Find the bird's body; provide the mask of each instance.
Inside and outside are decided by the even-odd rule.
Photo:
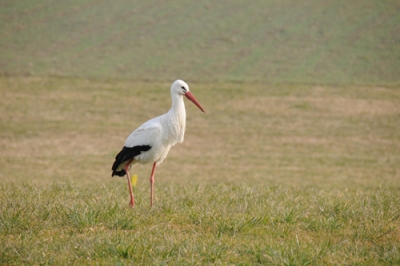
[[[123,176],[126,174],[128,177],[128,183],[130,187],[129,169],[133,165],[139,163],[147,164],[148,163],[153,163],[153,168],[150,180],[151,184],[151,206],[153,199],[153,193],[154,173],[156,165],[160,164],[166,157],[171,147],[178,143],[183,143],[186,123],[186,113],[184,101],[182,96],[185,96],[200,108],[204,112],[201,106],[190,92],[187,84],[181,80],[177,80],[172,84],[171,88],[172,108],[165,114],[152,119],[143,124],[129,135],[125,143],[123,148],[116,157],[112,169],[112,175]],[[131,200],[131,207],[134,203],[133,194],[130,186]]]
[[[159,165],[165,159],[171,147],[178,143],[183,142],[185,129],[185,122],[186,116],[183,98],[182,100],[183,109],[179,112],[170,110],[169,112],[165,114],[152,119],[143,124],[129,135],[124,145],[126,151],[121,154],[132,154],[121,160],[128,162],[133,155],[134,160],[130,166],[137,163],[141,163],[146,164],[155,162]],[[118,175],[122,170],[124,174],[124,163],[116,159],[114,168],[113,175]],[[142,147],[135,150],[135,147]],[[181,114],[177,117],[175,114]]]

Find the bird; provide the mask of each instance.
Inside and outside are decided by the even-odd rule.
[[[150,179],[150,207],[153,207],[154,191],[154,178],[156,166],[162,163],[166,157],[171,147],[178,143],[183,143],[186,124],[186,111],[183,96],[192,102],[204,113],[206,112],[190,91],[187,83],[182,80],[178,79],[171,84],[170,92],[172,101],[172,105],[169,111],[162,115],[149,120],[141,125],[128,136],[122,149],[116,156],[112,168],[112,176],[127,176],[130,196],[130,206],[134,207],[134,196],[132,191],[131,180],[129,171],[132,166],[136,164],[153,164]]]

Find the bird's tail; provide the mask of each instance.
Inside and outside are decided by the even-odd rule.
[[[119,171],[115,170],[113,170],[112,174],[112,178],[114,176],[118,176],[122,177],[126,175],[126,173],[125,169],[123,169]]]

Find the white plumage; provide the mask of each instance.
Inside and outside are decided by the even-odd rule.
[[[171,87],[172,108],[166,114],[159,116],[148,121],[143,124],[129,135],[125,143],[123,148],[116,157],[112,169],[112,176],[116,175],[121,176],[127,175],[131,199],[130,205],[134,206],[134,198],[130,181],[129,168],[136,163],[153,163],[153,167],[150,179],[151,187],[151,196],[150,201],[151,207],[153,202],[154,176],[156,165],[160,164],[166,157],[171,147],[178,143],[183,143],[186,123],[186,114],[185,105],[182,97],[185,96],[195,104],[198,108],[204,112],[204,110],[199,103],[191,93],[187,84],[181,80],[176,80]]]

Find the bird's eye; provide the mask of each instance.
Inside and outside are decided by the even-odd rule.
[[[186,88],[184,86],[180,87],[182,88],[182,90],[186,92]]]

